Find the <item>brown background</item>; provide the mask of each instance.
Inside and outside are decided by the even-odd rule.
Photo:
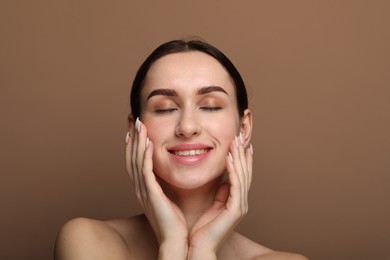
[[[0,200],[1,210],[0,237],[0,259],[51,259],[56,233],[67,220],[79,216],[102,219],[121,217],[139,213],[140,209],[134,198],[124,168],[124,138],[130,85],[137,68],[149,52],[164,41],[197,34],[223,50],[235,63],[246,81],[255,118],[253,143],[256,157],[254,179],[250,197],[250,212],[238,230],[262,244],[276,249],[303,253],[312,259],[389,259],[390,231],[390,88],[390,21],[388,1],[224,1],[220,0],[204,1],[104,1],[84,0],[55,1],[45,0],[5,1],[0,2],[1,37],[0,46],[1,166]]]

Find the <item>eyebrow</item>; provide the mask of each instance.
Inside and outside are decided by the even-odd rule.
[[[148,95],[147,100],[154,96],[160,95],[165,96],[177,96],[177,92],[175,90],[169,89],[155,89]],[[202,95],[207,94],[213,92],[221,92],[226,94],[227,96],[228,94],[222,87],[216,86],[208,86],[206,87],[201,88],[195,93],[198,95]]]
[[[222,87],[216,86],[207,86],[202,88],[197,91],[197,95],[201,95],[213,92],[221,92],[226,94],[227,96],[228,94]]]
[[[176,91],[175,91],[171,89],[156,89],[154,90],[148,95],[147,100],[154,96],[160,95],[167,96],[177,96],[177,95]]]

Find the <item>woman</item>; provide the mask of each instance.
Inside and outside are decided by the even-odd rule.
[[[56,259],[257,259],[307,259],[296,254],[277,252],[262,246],[237,233],[234,229],[248,211],[248,193],[252,177],[252,160],[253,150],[250,142],[252,130],[252,114],[248,107],[247,96],[244,84],[238,71],[225,55],[214,47],[201,41],[187,41],[178,40],[166,43],[157,48],[145,61],[139,70],[133,83],[131,95],[131,113],[129,117],[129,132],[126,136],[126,167],[137,197],[144,210],[144,214],[130,218],[106,221],[100,221],[81,218],[70,221],[62,229],[56,243]]]

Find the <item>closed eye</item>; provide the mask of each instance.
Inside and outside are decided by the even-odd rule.
[[[222,109],[222,107],[202,107],[199,109],[206,111],[217,111]]]
[[[165,109],[157,109],[156,108],[155,113],[161,114],[165,113],[169,113],[173,112],[177,110],[177,108],[169,108]]]

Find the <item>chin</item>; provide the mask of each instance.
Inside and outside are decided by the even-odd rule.
[[[204,162],[200,164],[190,165],[192,166],[178,164],[169,162],[170,163],[156,163],[157,160],[155,160],[154,169],[165,169],[162,171],[155,172],[156,176],[168,186],[174,188],[190,190],[198,189],[209,185],[213,185],[217,182],[220,182],[223,178],[224,174],[226,171],[224,158],[219,160],[215,160],[211,163]]]
[[[188,176],[178,176],[175,178],[169,177],[171,178],[158,178],[161,180],[167,185],[172,188],[176,188],[184,190],[195,190],[209,185],[213,185],[216,182],[220,182],[223,177],[223,175],[219,175],[214,177],[215,178],[203,178],[206,176],[202,176],[204,177],[198,175],[194,176],[190,176],[186,175]]]

